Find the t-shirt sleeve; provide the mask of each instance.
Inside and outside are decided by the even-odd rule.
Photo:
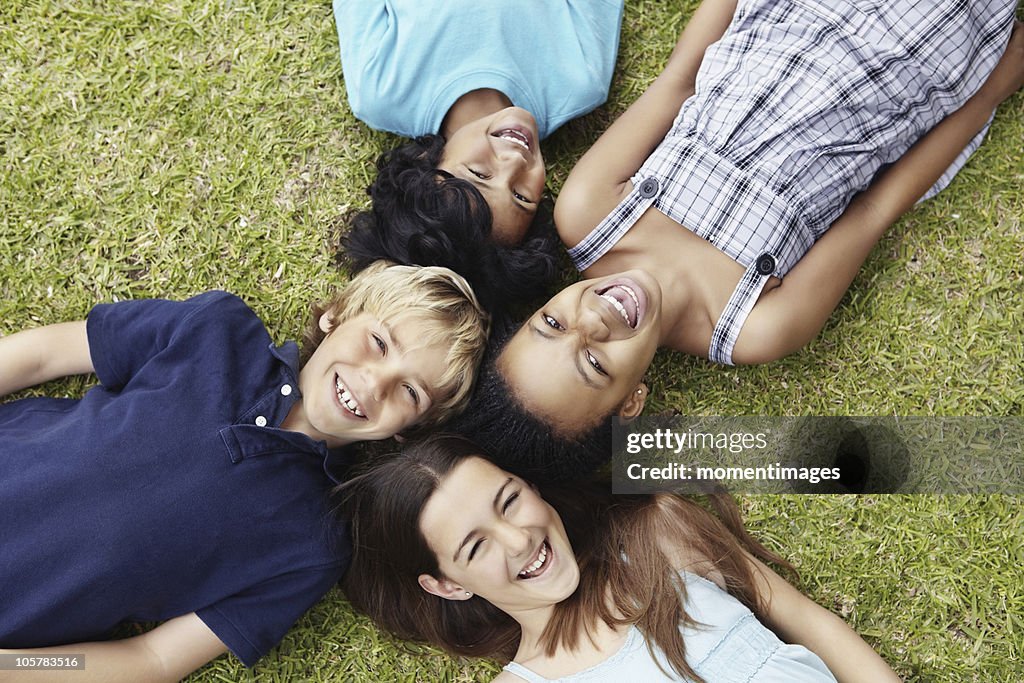
[[[375,125],[373,104],[378,95],[377,88],[381,69],[390,61],[385,57],[381,60],[379,52],[386,45],[385,37],[395,18],[389,7],[390,3],[383,0],[333,0],[333,11],[338,35],[344,81],[350,106],[356,116]]]
[[[604,100],[611,82],[618,50],[624,6],[624,0],[568,0],[576,32],[576,37],[587,60],[587,66],[596,74],[596,82],[604,87]]]
[[[148,361],[169,347],[182,332],[204,315],[230,324],[231,316],[255,316],[239,298],[225,292],[214,291],[199,295],[182,302],[157,299],[144,299],[97,305],[90,312],[87,319],[87,331],[93,367],[100,382],[107,388],[115,391],[123,388]]]
[[[197,611],[198,616],[247,667],[251,667],[277,644],[300,616],[313,605],[341,578],[342,570],[337,564],[322,567],[310,568],[280,575]]]

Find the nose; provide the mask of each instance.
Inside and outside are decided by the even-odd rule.
[[[518,149],[510,146],[506,143],[499,142],[495,147],[494,154],[498,161],[503,174],[512,179],[524,170],[528,168],[529,163],[525,155]]]
[[[386,358],[378,362],[364,367],[363,379],[367,392],[374,401],[382,401],[388,398],[398,378],[399,372],[395,364]]]
[[[583,335],[584,341],[603,341],[607,339],[610,332],[608,326],[603,317],[601,311],[591,307],[582,307],[580,314],[576,321],[576,327],[580,335]]]
[[[525,528],[507,522],[500,525],[498,533],[498,536],[510,556],[517,557],[527,554],[532,550],[532,545],[529,531]]]

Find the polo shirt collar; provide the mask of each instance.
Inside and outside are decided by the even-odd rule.
[[[315,457],[321,460],[324,473],[333,483],[340,483],[341,474],[349,463],[347,448],[329,449],[324,441],[317,441],[302,433],[278,428],[293,406],[302,397],[298,388],[299,364],[299,348],[293,341],[279,346],[268,344],[268,351],[278,362],[270,373],[274,378],[274,385],[260,396],[234,423],[221,429],[220,434],[232,462],[236,464],[244,459],[276,454],[291,453],[298,457]]]

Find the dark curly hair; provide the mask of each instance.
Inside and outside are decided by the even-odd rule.
[[[497,360],[515,329],[493,332],[469,405],[463,413],[445,426],[446,430],[463,435],[477,443],[499,467],[533,481],[558,482],[576,480],[594,471],[611,458],[613,413],[599,418],[591,428],[571,436],[557,433],[543,418],[528,411],[497,368]]]
[[[366,191],[372,199],[372,207],[355,215],[349,232],[342,238],[342,250],[337,256],[355,272],[378,260],[384,259],[407,265],[434,265],[448,267],[468,280],[481,303],[496,319],[507,319],[509,305],[522,303],[545,294],[555,278],[561,248],[553,226],[550,198],[544,198],[522,243],[511,247],[499,245],[492,238],[492,215],[486,200],[472,184],[438,169],[445,142],[440,135],[427,134],[381,155],[377,162],[377,177]]]

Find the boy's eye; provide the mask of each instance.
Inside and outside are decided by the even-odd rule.
[[[506,513],[513,503],[517,500],[520,495],[518,491],[512,494],[507,498],[502,507],[502,512]]]
[[[488,177],[487,175],[474,169],[468,168],[469,172],[476,177],[483,180],[487,179]]]
[[[513,190],[513,194],[515,198],[521,202],[531,204],[529,203],[533,203],[523,195]]]
[[[586,354],[588,363],[596,369],[599,373],[603,375],[607,375],[607,373],[602,366],[596,357],[587,349]]]
[[[559,321],[547,314],[542,314],[543,321],[550,327],[560,331],[564,331],[564,328]]]
[[[387,350],[387,345],[381,337],[373,333],[372,337],[379,350],[381,351],[382,355],[385,355]]]

